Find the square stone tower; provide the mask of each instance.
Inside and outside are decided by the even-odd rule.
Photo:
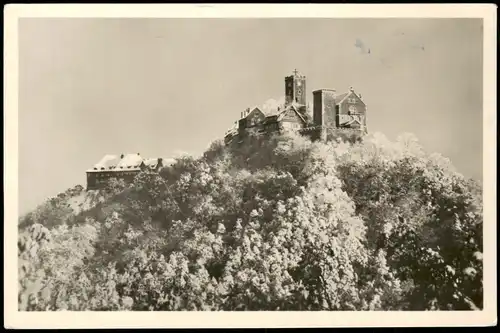
[[[336,104],[335,100],[336,96],[336,91],[332,89],[321,89],[313,92],[313,121],[315,126],[320,126],[330,128],[337,128],[336,119]]]
[[[316,129],[312,135],[312,139],[325,139],[326,131],[337,128],[336,115],[336,91],[333,89],[321,89],[319,90],[313,91],[313,122]]]
[[[303,105],[306,105],[306,77],[299,74],[297,70],[293,71],[293,75],[285,77],[285,90],[286,104],[295,103]]]

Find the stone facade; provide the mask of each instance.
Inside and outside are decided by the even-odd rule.
[[[306,77],[294,71],[293,75],[285,77],[285,103],[272,112],[267,114],[257,107],[242,112],[240,119],[236,122],[236,126],[228,131],[224,139],[227,144],[236,141],[241,143],[245,136],[252,134],[262,134],[292,130],[308,136],[313,140],[326,140],[338,133],[342,135],[354,132],[360,136],[367,133],[366,122],[366,105],[359,95],[351,87],[347,93],[338,94],[334,89],[321,89],[313,91],[313,107],[311,111],[307,105],[306,92]]]

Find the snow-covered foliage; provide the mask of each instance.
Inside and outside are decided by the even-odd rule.
[[[139,174],[133,185],[114,184],[96,200],[93,207],[74,209],[89,198],[89,194],[74,193],[57,204],[42,205],[20,224],[19,253],[19,310],[383,310],[482,309],[482,213],[481,188],[454,171],[449,161],[438,155],[426,154],[412,135],[403,135],[393,143],[380,134],[369,135],[360,143],[314,142],[292,134],[264,139],[250,137],[244,145],[234,149],[215,141],[201,158],[182,156],[159,173],[145,172]]]

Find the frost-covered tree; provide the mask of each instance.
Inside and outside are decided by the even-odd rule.
[[[49,218],[61,212],[57,209],[50,215],[39,215],[30,227],[21,226],[19,245],[20,278],[19,307],[23,310],[291,310],[375,310],[482,309],[482,207],[480,187],[455,171],[450,162],[440,156],[426,153],[413,135],[404,134],[393,143],[380,134],[372,134],[361,140],[335,140],[328,142],[314,142],[294,133],[266,137],[248,136],[244,142],[228,146],[216,141],[199,159],[184,155],[158,173],[146,171],[139,174],[131,186],[111,182],[98,206],[83,213],[77,223],[69,224],[65,218],[54,224]]]

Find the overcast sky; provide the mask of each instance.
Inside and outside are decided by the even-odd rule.
[[[296,68],[307,77],[308,101],[312,101],[312,89],[335,88],[340,94],[352,86],[361,93],[368,106],[367,123],[369,132],[380,131],[393,140],[399,133],[413,132],[427,151],[440,153],[449,158],[463,175],[482,180],[482,21],[478,19],[77,19],[21,19],[19,26],[19,207],[22,213],[40,203],[45,199],[77,184],[85,185],[85,170],[100,160],[103,155],[140,152],[145,157],[171,157],[183,152],[199,154],[215,139],[221,137],[244,109],[284,95],[284,77]]]

